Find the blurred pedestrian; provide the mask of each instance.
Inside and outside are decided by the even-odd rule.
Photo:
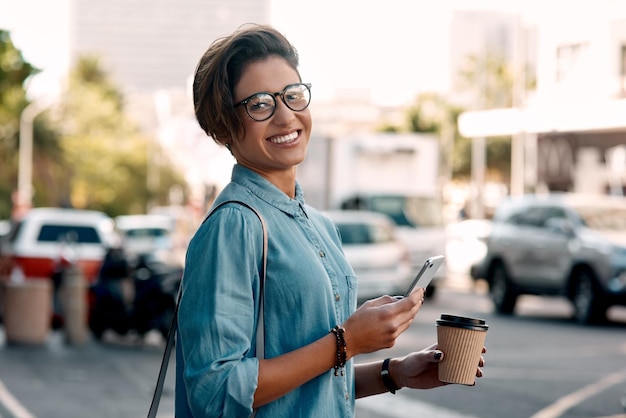
[[[213,43],[202,57],[196,70],[193,91],[196,118],[204,131],[218,143],[227,147],[236,160],[231,181],[215,200],[214,207],[227,200],[240,200],[260,212],[267,226],[269,238],[264,294],[265,358],[257,358],[255,338],[259,309],[260,283],[263,261],[263,233],[261,222],[249,208],[233,202],[219,207],[198,229],[187,252],[178,320],[176,417],[244,417],[256,413],[258,417],[354,417],[355,399],[407,387],[425,389],[445,385],[437,379],[437,364],[444,355],[434,346],[383,362],[354,364],[353,357],[393,346],[396,340],[411,324],[423,303],[423,288],[402,299],[386,296],[367,301],[356,310],[357,280],[342,251],[340,238],[334,224],[304,201],[303,191],[296,180],[296,169],[305,157],[313,123],[309,107],[312,86],[300,80],[297,50],[277,31],[269,26],[248,25]]]

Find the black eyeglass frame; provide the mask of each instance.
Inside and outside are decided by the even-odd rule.
[[[310,105],[311,99],[311,91],[312,83],[294,83],[288,85],[282,90],[274,93],[265,91],[255,93],[251,95],[245,99],[235,104],[234,107],[236,108],[243,105],[246,112],[251,119],[255,121],[261,122],[267,120],[273,116],[276,110],[277,105],[276,101],[276,97],[279,96],[287,108],[293,111],[298,112],[305,110]],[[270,96],[274,101],[274,106],[272,112],[266,117],[262,119],[257,119],[251,115],[248,109],[247,104],[251,99],[260,94],[266,94]],[[295,86],[305,86],[309,94],[308,99],[306,106],[301,109],[293,109],[287,102],[284,97],[285,91]]]

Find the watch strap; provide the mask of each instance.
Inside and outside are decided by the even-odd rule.
[[[384,385],[389,391],[390,393],[395,394],[396,391],[400,389],[400,388],[396,386],[391,377],[389,371],[389,364],[390,358],[386,358],[382,363],[381,374],[382,381]]]

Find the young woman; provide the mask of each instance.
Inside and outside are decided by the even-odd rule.
[[[297,51],[279,32],[268,26],[249,25],[212,44],[198,64],[193,87],[196,117],[202,129],[214,140],[228,148],[236,160],[230,184],[219,194],[214,205],[231,200],[241,201],[260,212],[266,224],[269,237],[264,292],[265,358],[257,358],[255,345],[263,256],[263,225],[251,209],[234,202],[219,207],[199,228],[188,248],[178,320],[176,417],[248,417],[255,411],[257,417],[354,417],[355,399],[405,387],[428,389],[444,385],[437,378],[437,363],[444,355],[434,346],[390,361],[354,365],[354,356],[392,347],[398,337],[409,327],[423,303],[423,288],[401,300],[387,295],[367,302],[356,310],[357,278],[342,252],[340,238],[334,224],[305,202],[303,192],[296,180],[296,168],[305,158],[313,122],[309,108],[312,86],[300,79]]]

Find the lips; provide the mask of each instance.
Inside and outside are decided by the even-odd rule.
[[[268,139],[271,142],[275,144],[284,144],[292,141],[296,139],[299,135],[298,131],[295,131],[291,133],[286,135],[279,136],[275,136]]]

